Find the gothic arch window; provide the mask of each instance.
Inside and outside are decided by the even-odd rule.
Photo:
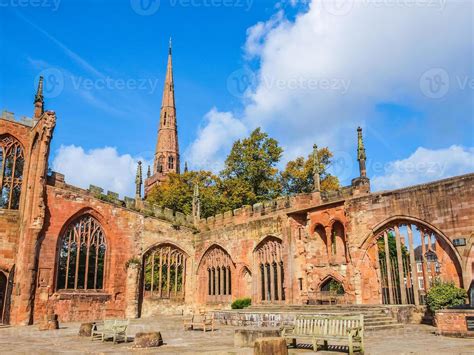
[[[164,158],[163,156],[160,156],[158,160],[157,172],[160,173],[162,173],[163,172]]]
[[[170,156],[169,158],[168,156],[168,169],[170,170],[174,169],[174,158]]]
[[[104,283],[106,252],[107,248],[105,234],[99,222],[88,213],[77,218],[70,223],[61,237],[59,247],[57,289],[81,290],[82,289],[103,289]]]
[[[206,284],[207,296],[207,301],[210,302],[225,301],[231,299],[232,291],[232,277],[234,265],[229,254],[219,246],[215,245],[209,249],[204,255],[201,264],[201,269],[207,280]]]
[[[258,273],[259,278],[258,283],[260,299],[268,302],[281,301],[285,301],[284,284],[284,266],[282,252],[282,243],[280,239],[273,237],[268,237],[262,242],[257,247],[254,253],[258,267]]]
[[[0,208],[7,209],[19,209],[19,204],[23,177],[24,159],[24,153],[20,144],[16,139],[9,135],[0,136],[0,183],[1,189],[0,204]]]
[[[185,271],[187,255],[181,249],[171,244],[161,244],[151,250],[144,256],[144,293],[145,297],[149,297],[167,299],[184,299]]]

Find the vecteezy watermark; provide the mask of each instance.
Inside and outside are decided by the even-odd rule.
[[[43,83],[43,96],[46,98],[52,98],[56,97],[61,94],[64,88],[64,75],[59,69],[55,68],[48,68],[40,72],[36,78],[35,83],[39,83],[39,77],[42,76],[44,80]]]
[[[31,7],[40,8],[50,8],[54,11],[58,10],[59,6],[60,6],[61,0],[0,0],[0,8],[4,7],[21,8]]]
[[[232,95],[236,97],[241,98],[245,97],[249,92],[255,88],[257,81],[254,72],[247,68],[242,68],[235,71],[228,76],[227,81],[227,89]]]
[[[263,87],[269,90],[295,90],[312,91],[316,90],[331,91],[337,91],[344,95],[349,91],[351,83],[350,79],[340,78],[315,78],[299,76],[284,78],[262,75],[257,84],[257,76],[250,69],[244,68],[235,71],[228,76],[227,81],[227,89],[233,96],[241,98],[250,94],[258,86]]]
[[[133,10],[139,15],[145,16],[149,16],[154,14],[159,10],[160,6],[160,0],[130,0],[130,3]]]
[[[446,96],[451,89],[455,88],[461,90],[474,90],[474,78],[467,76],[468,75],[463,76],[457,75],[450,77],[449,73],[444,68],[433,68],[424,72],[419,79],[419,87],[424,96],[431,99],[440,99]]]
[[[261,82],[266,88],[271,89],[275,88],[279,90],[322,90],[327,91],[331,90],[335,91],[339,91],[343,94],[347,93],[350,87],[351,81],[343,78],[314,78],[298,77],[281,79],[272,77],[263,76]]]
[[[136,79],[131,78],[127,79],[115,78],[108,77],[95,79],[71,76],[70,78],[71,80],[73,89],[77,90],[81,89],[86,90],[141,90],[146,91],[150,94],[153,94],[156,90],[159,84],[159,79],[146,78]]]
[[[444,10],[446,6],[447,0],[322,0],[321,2],[322,10],[332,15],[339,16],[344,16],[349,14],[355,6],[362,8],[367,8],[371,7],[376,8],[430,8],[438,10]]]
[[[185,8],[189,7],[200,8],[238,8],[246,10],[244,11],[249,11],[253,4],[253,0],[130,0],[131,7],[138,15],[149,16],[155,14],[159,10],[161,3],[165,1],[172,7],[181,7]]]
[[[169,0],[171,6],[192,7],[205,7],[209,8],[213,7],[220,8],[238,8],[243,9],[246,11],[250,10],[253,4],[253,0]]]

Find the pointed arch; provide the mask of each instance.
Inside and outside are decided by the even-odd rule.
[[[83,289],[103,289],[105,282],[106,260],[106,255],[108,247],[104,230],[101,223],[95,217],[92,213],[87,212],[74,215],[69,219],[63,227],[58,241],[56,289],[78,290]]]
[[[211,244],[204,253],[200,261],[197,272],[198,272],[200,283],[201,295],[206,301],[206,303],[223,302],[231,301],[233,288],[233,276],[235,273],[235,265],[229,253],[221,246],[217,244]]]
[[[186,265],[189,255],[180,247],[171,242],[161,242],[148,248],[143,255],[142,279],[143,289],[143,298],[171,299],[184,300],[186,275]]]
[[[257,286],[258,290],[258,295],[260,302],[280,302],[285,300],[284,279],[284,266],[282,240],[274,236],[267,236],[254,248],[254,266],[255,264],[254,274],[258,276]]]
[[[10,209],[15,210],[19,209],[21,192],[23,180],[23,173],[25,162],[25,157],[24,148],[20,141],[10,134],[2,134],[0,137],[0,208],[5,209]]]
[[[448,237],[432,224],[415,217],[400,215],[395,215],[375,225],[360,245],[362,256],[359,260],[357,266],[362,272],[362,298],[373,301],[376,294],[379,298],[379,302],[386,304],[424,304],[427,292],[436,279],[451,280],[459,286],[463,286],[461,259],[458,252]],[[370,266],[371,264],[376,265],[375,269]],[[378,284],[372,281],[377,280]]]

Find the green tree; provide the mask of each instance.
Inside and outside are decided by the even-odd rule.
[[[276,140],[270,137],[259,128],[253,131],[249,137],[235,142],[229,155],[226,160],[224,169],[221,173],[221,176],[224,181],[224,195],[229,196],[236,196],[235,191],[232,191],[232,185],[237,186],[239,191],[243,192],[241,204],[250,204],[274,198],[280,195],[281,191],[281,187],[280,182],[277,176],[278,170],[276,166],[280,159],[283,151]]]
[[[314,181],[313,168],[314,164],[312,155],[309,155],[307,159],[303,157],[299,157],[294,160],[288,162],[284,171],[281,172],[280,177],[283,193],[289,195],[289,194],[308,193],[313,191],[314,187]],[[340,187],[338,178],[328,173],[327,169],[331,162],[333,155],[328,148],[323,148],[318,150],[318,155],[320,178],[320,186],[322,191],[332,191],[336,190]]]
[[[428,292],[426,302],[429,309],[433,312],[437,310],[455,306],[459,306],[466,303],[467,296],[467,292],[463,289],[455,286],[454,282],[444,282],[438,279],[437,279],[432,286]]]
[[[192,205],[194,186],[197,182],[199,186],[199,190],[201,206],[201,217],[205,218],[221,212],[225,206],[220,189],[221,182],[219,177],[207,171],[191,171],[181,174],[169,174],[167,180],[153,188],[147,196],[147,201],[165,207],[188,214],[192,214]]]

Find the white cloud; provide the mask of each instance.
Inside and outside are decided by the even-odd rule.
[[[390,162],[384,166],[384,174],[372,178],[372,185],[375,190],[394,189],[441,179],[458,175],[474,172],[474,148],[464,148],[460,146],[454,145],[445,149],[432,150],[420,147],[411,155],[406,159]]]
[[[53,170],[65,174],[65,178],[67,183],[83,188],[87,188],[92,184],[118,193],[122,196],[135,197],[135,180],[137,164],[140,159],[143,163],[143,174],[146,174],[146,166],[149,163],[138,157],[133,157],[128,154],[121,155],[117,152],[116,148],[108,147],[93,149],[86,151],[81,147],[71,145],[67,146],[61,146],[56,153],[52,165]]]
[[[235,119],[231,113],[227,112],[219,112],[214,108],[206,114],[205,118],[204,127],[199,129],[196,140],[188,147],[185,154],[191,163],[189,168],[196,169],[209,169],[216,172],[223,168],[223,164],[222,157],[229,151],[234,141],[242,137],[247,133],[247,129],[240,120]]]
[[[212,111],[214,115],[224,114],[233,125],[223,126],[218,135],[231,138],[239,121],[249,130],[260,126],[285,147],[284,161],[304,152],[310,152],[313,142],[336,151],[355,152],[355,129],[358,125],[369,126],[377,104],[388,103],[407,105],[424,114],[424,121],[420,123],[427,136],[438,133],[441,128],[446,133],[442,138],[448,140],[447,134],[459,134],[463,125],[460,121],[472,119],[465,107],[472,107],[467,90],[457,96],[461,90],[452,86],[445,99],[458,101],[441,102],[426,97],[420,89],[420,78],[430,68],[443,68],[452,76],[471,76],[472,3],[468,1],[397,1],[348,0],[334,7],[334,0],[313,0],[305,12],[301,13],[291,22],[281,9],[266,22],[261,22],[248,29],[243,55],[249,62],[244,64],[244,68],[256,58],[259,67],[255,75],[256,81],[250,87],[242,96],[243,109],[241,113]],[[215,140],[214,122],[208,119],[192,146],[194,157],[201,159],[208,147],[207,141],[220,145],[212,148],[216,158],[223,159],[229,144],[225,139]],[[380,144],[386,144],[386,132],[373,132],[371,138],[382,137]],[[234,80],[239,85],[248,82],[247,70],[243,68],[241,82]],[[235,95],[235,88],[228,88],[230,93]],[[463,114],[456,115],[454,108]],[[345,9],[344,3],[351,5]]]

